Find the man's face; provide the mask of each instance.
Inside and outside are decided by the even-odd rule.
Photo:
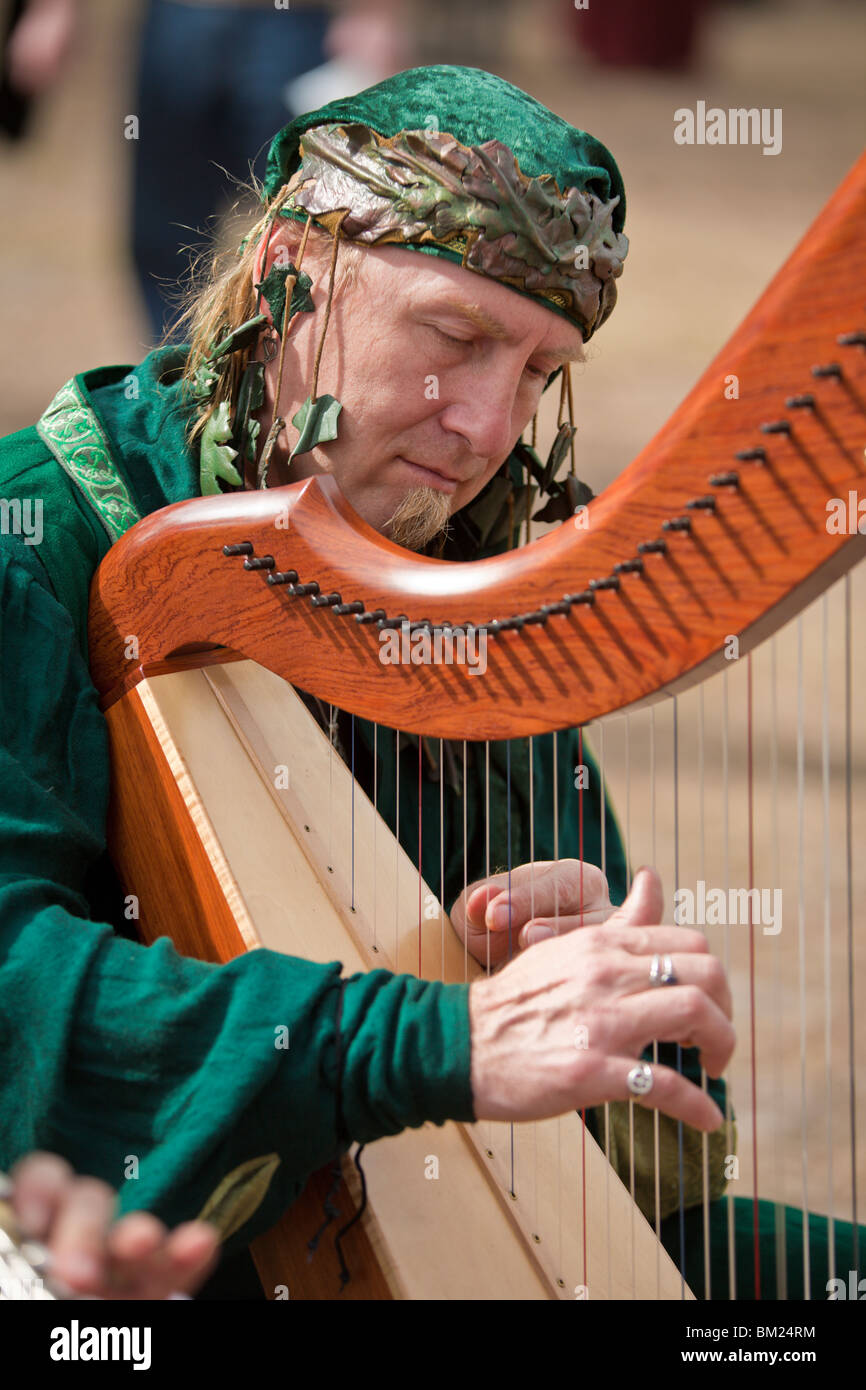
[[[547,378],[563,361],[582,357],[581,332],[564,318],[499,284],[445,260],[396,247],[363,250],[355,284],[334,297],[318,379],[318,396],[329,392],[342,402],[338,438],[295,459],[276,481],[292,481],[322,471],[333,473],[349,503],[370,524],[382,532],[409,492],[428,486],[444,495],[452,514],[472,501],[502,464],[537,409]],[[327,289],[327,273],[317,272],[314,283],[315,315],[302,314],[294,321],[288,341],[279,412],[288,422],[310,390]],[[290,442],[297,438],[295,427],[288,426]],[[271,364],[271,391],[277,374]]]

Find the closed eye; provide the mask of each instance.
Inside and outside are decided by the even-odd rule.
[[[461,337],[449,334],[437,326],[430,324],[429,326],[441,337],[447,341],[453,343],[464,345],[470,344],[475,340],[470,337]]]
[[[551,373],[554,369],[533,367],[527,364],[526,370],[529,374],[546,382]]]

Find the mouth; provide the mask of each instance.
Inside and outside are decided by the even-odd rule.
[[[459,480],[445,473],[415,463],[401,456],[397,456],[398,461],[404,465],[412,474],[418,484],[432,487],[452,495],[456,491]]]

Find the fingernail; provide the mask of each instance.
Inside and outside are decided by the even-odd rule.
[[[511,922],[511,907],[509,902],[505,902],[493,908],[490,917],[491,930],[507,930]]]
[[[549,927],[541,925],[534,925],[527,928],[525,935],[526,944],[530,946],[537,943],[552,937],[556,935],[555,931]]]

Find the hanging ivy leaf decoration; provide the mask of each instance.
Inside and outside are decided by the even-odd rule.
[[[595,495],[589,485],[581,481],[575,475],[569,475],[562,481],[553,481],[548,491],[549,499],[543,508],[533,515],[532,521],[560,522],[571,518],[579,506],[585,506]]]
[[[204,400],[210,399],[219,378],[218,373],[206,363],[202,363],[196,372],[194,379],[193,394],[197,399]]]
[[[342,407],[341,403],[332,396],[325,393],[314,402],[308,397],[293,417],[292,423],[299,431],[299,438],[291,452],[291,458],[308,451],[319,444],[333,440],[337,437],[337,419]]]
[[[570,513],[574,513],[578,507],[585,506],[593,499],[595,495],[591,487],[586,483],[580,480],[574,475],[568,475],[565,480],[565,486]]]
[[[564,422],[559,428],[546,462],[540,484],[542,491],[550,491],[551,484],[560,466],[569,450],[572,439],[576,431],[576,427]]]
[[[531,517],[533,521],[551,522],[562,521],[568,518],[570,511],[565,487],[563,483],[554,480],[547,490],[548,494],[548,500],[544,506]]]
[[[292,289],[289,311],[289,320],[296,312],[311,312],[315,309],[309,292],[312,286],[312,279],[302,271],[297,271],[295,266],[290,263],[285,266],[273,265],[264,280],[254,287],[261,291],[271,311],[273,322],[279,333],[282,329],[285,305],[287,279],[293,275],[297,276]]]
[[[232,463],[238,452],[228,445],[232,430],[229,414],[229,401],[223,401],[211,415],[203,430],[200,457],[200,484],[202,496],[218,495],[222,492],[217,480],[221,478],[233,486],[242,487],[242,479]]]

